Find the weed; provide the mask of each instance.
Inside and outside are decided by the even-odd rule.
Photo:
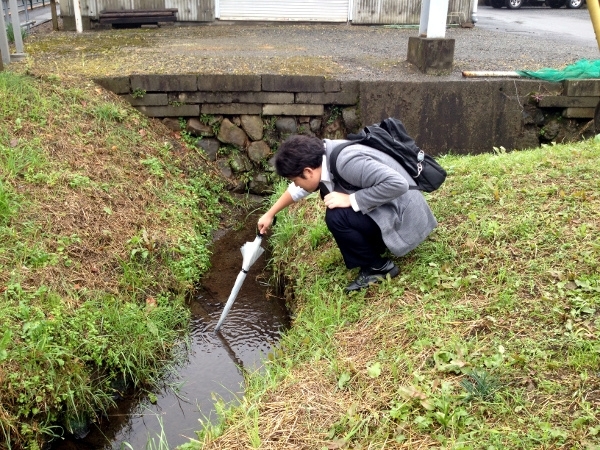
[[[123,122],[125,119],[127,114],[126,111],[119,106],[114,104],[108,103],[103,103],[96,106],[92,109],[92,113],[98,120],[106,122]]]
[[[342,116],[342,111],[340,107],[336,106],[332,107],[329,113],[329,116],[327,120],[327,124],[331,124],[337,120]]]
[[[479,399],[488,402],[493,400],[497,391],[500,389],[500,383],[496,377],[485,371],[474,371],[465,378],[460,383],[467,393],[465,400],[470,401]]]
[[[6,35],[9,42],[14,44],[15,42],[15,35],[12,23],[8,23],[6,27]],[[24,41],[27,37],[28,36],[28,32],[26,28],[21,28],[20,31],[22,40]]]
[[[131,96],[134,98],[142,98],[146,95],[146,91],[144,89],[136,88],[136,89],[132,91]]]

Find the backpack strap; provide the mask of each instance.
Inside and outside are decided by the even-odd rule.
[[[342,150],[348,146],[362,143],[359,139],[358,141],[348,141],[340,144],[334,147],[329,157],[329,165],[335,181],[337,182],[346,190],[356,191],[360,189],[360,188],[349,183],[341,177],[337,169],[336,165],[339,154]],[[409,185],[409,190],[420,190],[417,185]]]

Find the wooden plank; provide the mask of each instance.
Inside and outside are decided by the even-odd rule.
[[[176,22],[176,16],[157,16],[155,17],[134,17],[112,18],[100,18],[99,22],[105,24],[153,24],[161,22]]]
[[[161,11],[178,12],[178,8],[163,8],[159,9],[129,9],[109,10],[105,10],[101,12],[101,14],[108,13],[130,12],[150,12]]]
[[[112,13],[106,14],[104,13],[100,14],[100,17],[105,18],[109,18],[132,17],[144,17],[167,16],[174,16],[174,14],[157,11],[150,13],[138,13],[134,12],[120,13]]]

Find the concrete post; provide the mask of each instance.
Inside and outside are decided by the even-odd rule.
[[[6,33],[6,24],[4,19],[4,15],[3,11],[0,11],[0,55],[3,63],[8,64],[10,63],[10,51],[7,34]]]
[[[449,0],[423,0],[422,5],[419,32],[419,37],[409,37],[407,61],[415,65],[423,72],[428,74],[441,75],[447,74],[451,72],[453,66],[454,44],[454,39],[446,39],[445,36]]]
[[[15,46],[17,54],[23,54],[24,52],[23,41],[21,33],[20,19],[19,17],[17,0],[9,0],[9,8],[11,12],[11,20],[13,31]]]

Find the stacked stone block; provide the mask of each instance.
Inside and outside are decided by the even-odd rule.
[[[121,96],[146,116],[160,118],[171,128],[180,131],[181,121],[185,121],[185,131],[199,138],[196,145],[203,149],[211,159],[216,160],[223,174],[236,182],[240,190],[249,189],[256,193],[265,193],[269,189],[273,171],[268,162],[278,144],[290,134],[301,133],[323,137],[341,138],[349,131],[357,131],[359,126],[356,109],[359,95],[359,81],[346,81],[328,80],[320,76],[248,75],[226,75],[138,75],[96,80],[99,84]],[[343,123],[344,117],[348,122],[348,126]]]

